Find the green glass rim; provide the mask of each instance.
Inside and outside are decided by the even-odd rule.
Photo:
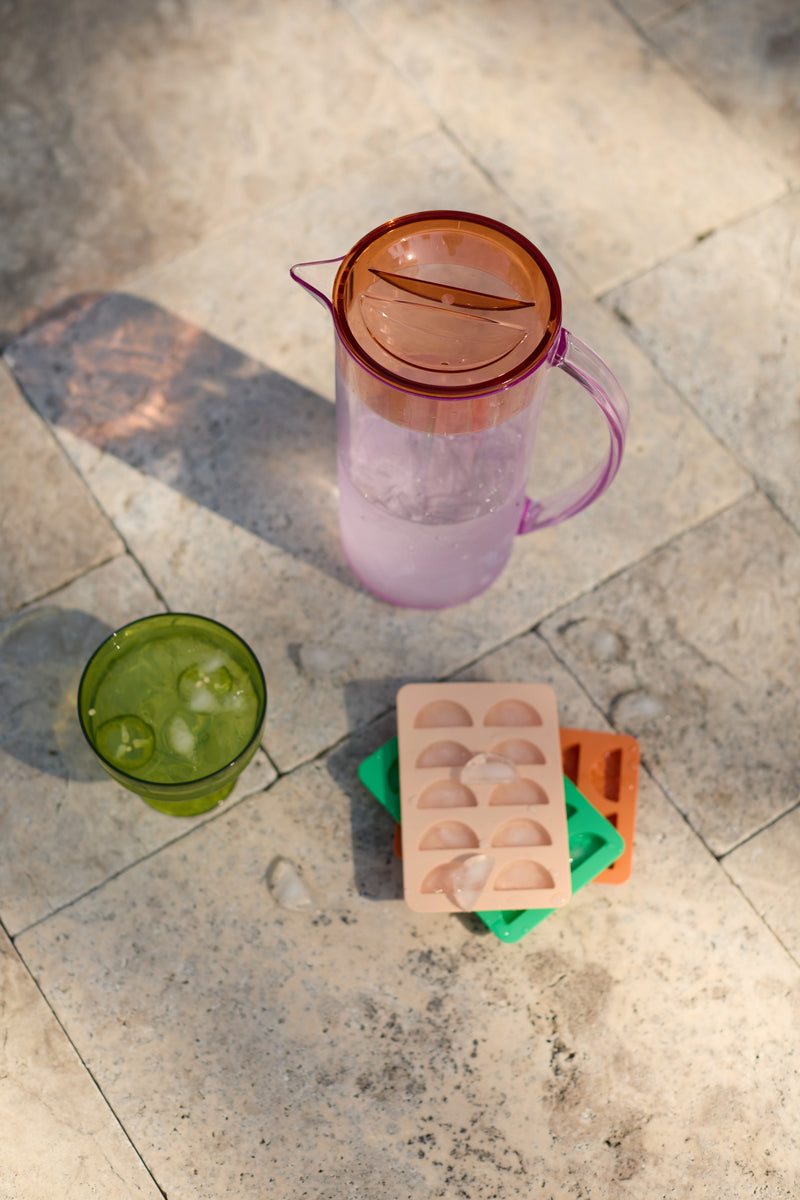
[[[132,790],[143,787],[167,801],[172,797],[176,805],[195,796],[185,798],[177,793],[191,789],[192,793],[206,790],[206,786],[217,780],[223,785],[225,776],[244,758],[253,754],[260,740],[267,709],[267,688],[265,676],[258,657],[246,641],[226,624],[200,614],[184,612],[168,612],[151,614],[131,621],[113,631],[94,651],[83,669],[77,691],[77,712],[82,733],[96,757],[106,766],[112,777],[131,781]],[[260,682],[258,710],[253,734],[241,751],[227,763],[210,774],[183,781],[149,781],[125,771],[109,761],[97,748],[84,720],[82,699],[85,685],[96,659],[109,644],[135,627],[155,623],[167,625],[173,620],[198,622],[218,628],[241,645],[251,661]]]

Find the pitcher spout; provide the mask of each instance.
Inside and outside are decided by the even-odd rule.
[[[343,256],[337,258],[300,263],[293,265],[290,269],[290,274],[293,280],[299,284],[332,313],[333,312],[332,299],[333,287],[338,269],[343,260]]]

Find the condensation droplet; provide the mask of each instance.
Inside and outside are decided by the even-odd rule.
[[[621,661],[625,656],[626,646],[622,637],[616,632],[610,629],[599,628],[593,634],[590,643],[590,648],[594,656],[598,659],[606,661]]]
[[[666,712],[666,704],[661,698],[643,690],[636,690],[623,695],[617,699],[613,706],[615,723],[623,726],[630,725],[634,726],[639,723],[658,719]]]

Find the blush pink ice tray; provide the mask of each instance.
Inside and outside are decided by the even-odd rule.
[[[404,896],[411,909],[421,912],[485,911],[517,909],[551,909],[565,904],[571,896],[570,857],[556,698],[552,689],[542,684],[473,683],[409,684],[398,691],[397,706]]]

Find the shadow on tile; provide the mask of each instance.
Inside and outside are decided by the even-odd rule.
[[[359,764],[396,733],[394,710],[367,727],[359,729],[326,756],[325,765],[329,775],[349,801],[354,884],[359,895],[370,900],[402,900],[402,870],[393,850],[394,820],[369,792],[358,777]]]
[[[61,609],[52,606],[36,609],[6,622],[0,628],[0,705],[5,715],[0,727],[0,750],[43,772],[69,780],[90,781],[107,778],[85,742],[79,726],[76,709],[77,689],[85,663],[93,650],[114,631],[91,614],[79,610]]]
[[[354,883],[359,895],[367,900],[380,901],[392,900],[403,902],[403,881],[401,861],[394,852],[395,821],[358,778],[359,764],[397,733],[394,705],[391,710],[367,727],[356,731],[343,743],[326,756],[325,762],[328,773],[350,802],[351,841]],[[393,694],[410,679],[384,679],[378,680],[361,680],[346,687],[349,710],[356,728],[360,694],[377,686],[384,690],[389,684]],[[489,933],[487,926],[473,913],[448,914],[460,923],[469,934],[482,935]]]
[[[10,348],[9,358],[20,387],[45,419],[127,464],[351,587],[356,586],[339,550],[336,492],[336,426],[334,405],[154,304],[123,293],[77,296],[44,316]]]
[[[396,733],[395,717],[393,712],[355,736],[327,756],[326,763],[330,775],[350,801],[351,840],[354,883],[358,894],[367,900],[404,902],[402,865],[394,850],[395,821],[358,778],[357,771],[360,763]],[[456,920],[468,934],[482,936],[491,932],[476,914],[465,912],[424,917],[433,921]]]

